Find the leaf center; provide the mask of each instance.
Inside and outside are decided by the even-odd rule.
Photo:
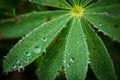
[[[81,17],[84,11],[84,9],[80,6],[75,6],[71,9],[72,13],[72,16],[79,17]]]

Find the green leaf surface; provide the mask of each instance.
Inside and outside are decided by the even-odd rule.
[[[71,6],[79,5],[80,1],[81,0],[69,0],[69,2],[73,5]]]
[[[68,35],[67,40],[65,51],[65,57],[64,55],[65,62],[64,60],[65,70],[66,76],[68,80],[84,80],[87,72],[88,64],[88,55],[87,44],[85,38],[85,36],[82,29],[80,20],[77,18],[76,20],[76,17],[73,21],[71,26],[69,27],[71,27]]]
[[[85,6],[90,2],[93,0],[81,0],[81,1],[80,5],[84,7]]]
[[[92,1],[96,1],[96,2],[88,6],[87,7],[87,8],[92,9],[98,8],[102,8],[106,7],[109,8],[109,6],[116,4],[120,4],[120,1],[118,0],[94,0]],[[86,1],[88,0],[85,0]],[[84,1],[84,0],[83,0],[83,1]]]
[[[69,3],[66,2],[66,0],[28,0],[31,2],[37,3],[37,4],[49,6],[61,8],[68,9],[70,9],[71,5],[70,7]]]
[[[85,35],[86,35],[89,52],[90,62],[91,67],[93,70],[93,71],[98,79],[99,80],[116,80],[116,77],[113,65],[109,55],[108,54],[108,53],[103,43],[99,37],[97,35],[84,20],[81,20],[82,24],[81,22]]]
[[[0,24],[0,30],[1,38],[10,38],[21,37],[29,32],[35,28],[39,27],[37,26],[41,24],[42,24],[42,23],[54,18],[57,16],[59,16],[63,14],[67,13],[67,11],[62,11],[62,10],[60,11],[54,11],[50,12],[52,11],[40,12],[34,12],[19,16],[14,19],[10,19],[1,21]]]
[[[102,6],[102,7],[95,5],[97,6],[93,6],[96,8],[93,8],[92,6],[86,9],[86,14],[85,12],[84,16],[88,21],[94,25],[94,27],[98,28],[100,32],[101,31],[106,35],[107,35],[115,40],[119,41],[120,43],[120,34],[119,36],[120,30],[120,12],[119,8],[120,10],[120,5],[116,4],[117,5],[112,5]]]
[[[67,34],[69,30],[69,26],[68,28],[63,29],[60,34],[56,39],[54,43],[47,52],[42,63],[38,69],[37,76],[38,74],[39,80],[43,79],[41,80],[54,80],[56,76],[58,73],[58,72],[62,66],[63,64],[63,59],[65,46],[66,38],[66,34]]]
[[[29,64],[33,61],[38,57],[40,56],[42,52],[46,49],[56,36],[61,30],[61,29],[65,27],[64,25],[66,24],[69,19],[69,14],[65,14],[47,23],[42,24],[37,28],[32,31],[22,39],[15,45],[13,49],[11,49],[3,63],[4,68],[4,72],[8,72],[17,70],[22,68]]]

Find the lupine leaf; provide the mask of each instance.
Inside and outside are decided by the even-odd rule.
[[[120,43],[120,35],[119,37],[120,29],[120,10],[119,12],[120,5],[116,4],[117,5],[109,5],[101,7],[98,7],[90,9],[90,6],[89,9],[86,9],[87,13],[84,15],[88,21],[94,25],[94,27],[98,28],[100,32],[101,30],[104,34],[109,36],[115,40],[119,41]]]
[[[67,38],[67,41],[65,49],[65,58],[64,56],[65,60],[64,63],[65,67],[65,71],[67,79],[70,80],[84,80],[86,75],[88,64],[88,57],[87,46],[84,34],[82,29],[80,20],[77,18],[78,19],[74,19],[72,25],[69,27],[71,27]]]
[[[69,27],[68,27],[64,29],[63,29],[60,34],[56,39],[54,43],[47,52],[42,63],[38,69],[38,72],[37,72],[39,79],[39,80],[43,79],[41,80],[54,80],[54,79],[58,73],[58,72],[63,65],[63,58],[65,46],[66,38],[66,36],[69,30]]]
[[[87,5],[88,3],[92,1],[93,0],[81,0],[81,1],[80,5],[83,6]]]
[[[11,49],[6,58],[4,61],[3,65],[4,67],[4,72],[8,72],[17,70],[18,69],[22,68],[29,64],[42,54],[39,53],[42,53],[49,45],[55,37],[57,34],[57,33],[61,31],[61,30],[69,19],[68,14],[64,14],[64,15],[57,18],[47,23],[45,23],[41,25],[37,28],[32,31],[16,44],[13,49]]]
[[[44,22],[48,21],[48,20],[60,15],[67,13],[67,11],[62,11],[62,10],[60,11],[54,11],[50,12],[52,11],[40,12],[34,12],[20,16],[19,16],[14,19],[10,19],[1,21],[0,24],[0,33],[2,38],[10,38],[21,37],[29,32],[35,28],[39,27],[37,26],[43,23]]]
[[[99,37],[97,35],[90,27],[84,20],[81,20],[82,24],[82,26],[84,30],[85,36],[86,34],[87,41],[89,52],[90,61],[90,65],[93,70],[93,71],[98,79],[99,80],[116,80],[116,77],[112,62],[109,55],[108,54],[108,53],[103,43]]]
[[[79,5],[80,1],[81,0],[69,0],[70,3],[71,1],[72,6]]]
[[[119,4],[120,2],[119,0],[92,0],[97,2],[94,3],[89,5],[91,6],[87,6],[87,8],[92,9],[98,8],[102,8],[107,7],[108,9],[110,5]],[[88,0],[86,0],[86,1],[87,1]],[[111,9],[111,11],[112,11],[112,10]]]
[[[61,8],[68,9],[71,7],[66,1],[67,0],[29,0],[29,1],[40,4],[40,5],[44,5],[49,6]]]

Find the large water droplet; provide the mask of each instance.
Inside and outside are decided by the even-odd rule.
[[[32,54],[30,52],[26,52],[26,56],[30,56]]]
[[[33,50],[34,52],[38,54],[39,53],[41,52],[41,47],[40,49],[37,45]]]
[[[74,62],[75,60],[74,56],[73,58],[72,56],[70,59],[71,62]]]
[[[43,41],[46,42],[47,41],[47,37],[43,37]]]

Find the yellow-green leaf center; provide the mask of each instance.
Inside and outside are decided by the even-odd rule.
[[[71,9],[72,15],[72,16],[79,17],[81,17],[84,11],[84,9],[80,6],[75,6]]]

